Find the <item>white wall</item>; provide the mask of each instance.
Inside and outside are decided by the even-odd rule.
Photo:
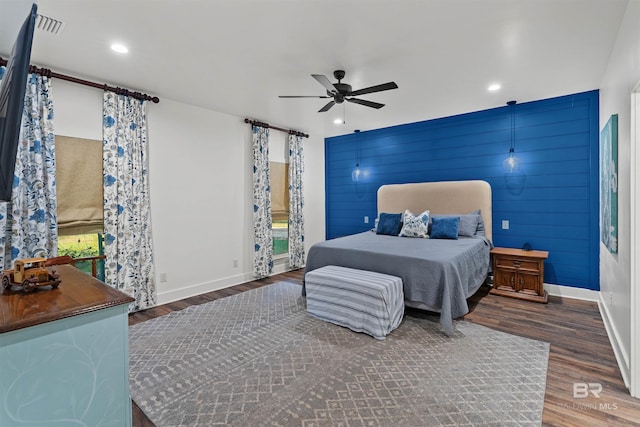
[[[152,219],[158,300],[160,304],[251,280],[252,276],[253,236],[252,231],[251,128],[239,117],[191,106],[162,98],[160,104],[147,104]],[[53,79],[56,134],[102,140],[102,91]],[[305,241],[307,250],[314,242],[324,240],[324,150],[322,134],[305,140]],[[273,139],[283,139],[286,135],[272,130]],[[275,272],[287,270],[286,264],[278,264]],[[159,279],[161,273],[166,273],[167,281],[162,284]],[[233,267],[236,259],[239,266]]]
[[[628,5],[615,45],[610,57],[606,71],[600,86],[600,130],[612,114],[618,114],[618,159],[619,163],[618,178],[618,254],[611,254],[604,245],[600,244],[600,271],[601,305],[605,322],[609,328],[609,333],[625,380],[628,384],[630,361],[631,327],[631,286],[638,286],[632,283],[630,278],[632,262],[631,251],[630,196],[633,187],[630,178],[631,156],[630,129],[631,123],[630,108],[632,90],[640,80],[640,1],[631,1]]]
[[[271,129],[269,137],[269,162],[288,163],[289,161],[288,159],[289,155],[288,134],[272,130]]]
[[[56,79],[52,79],[52,91],[54,102],[54,134],[89,139],[102,140],[102,91],[88,87]]]

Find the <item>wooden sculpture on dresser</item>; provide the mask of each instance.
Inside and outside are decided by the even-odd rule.
[[[30,259],[16,260],[14,263],[14,269],[7,270],[3,270],[2,275],[2,282],[3,288],[8,289],[14,286],[22,286],[23,291],[26,293],[33,291],[36,287],[49,286],[53,289],[57,288],[61,283],[59,274],[54,270],[49,271],[46,267],[46,258],[28,258]]]

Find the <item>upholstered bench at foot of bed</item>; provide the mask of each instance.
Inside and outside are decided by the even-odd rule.
[[[367,333],[377,339],[385,339],[386,335],[399,326],[402,320],[404,312],[404,301],[403,286],[401,278],[380,273],[330,265],[306,273],[305,280],[307,307],[307,312],[315,317],[350,329],[354,331]]]

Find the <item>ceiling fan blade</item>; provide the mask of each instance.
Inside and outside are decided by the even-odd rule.
[[[389,82],[387,83],[378,85],[365,88],[359,90],[353,91],[348,96],[356,96],[364,94],[372,93],[377,92],[389,90],[399,88],[395,82]]]
[[[332,100],[319,110],[318,112],[325,112],[327,111],[335,105],[335,102],[336,101]]]
[[[279,98],[332,98],[329,96],[279,96]]]
[[[337,93],[339,92],[337,88],[333,85],[327,77],[323,75],[312,74],[311,76],[315,79],[322,85],[330,92],[333,93]]]
[[[345,97],[346,101],[378,109],[382,108],[385,104],[359,99],[355,98],[346,98]]]

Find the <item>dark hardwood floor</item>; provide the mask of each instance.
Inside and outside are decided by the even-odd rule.
[[[572,299],[550,296],[548,304],[533,303],[489,294],[489,287],[483,287],[469,299],[470,313],[465,316],[465,320],[516,335],[549,342],[550,348],[545,399],[543,414],[543,426],[640,426],[640,400],[630,396],[624,384],[619,370],[596,303]],[[175,311],[281,281],[288,281],[301,284],[303,270],[297,270],[160,306],[130,315],[128,320],[131,325]],[[154,425],[133,402],[133,427],[148,427]],[[597,398],[592,392],[598,392],[600,385],[602,389]],[[578,384],[575,391],[577,397],[574,398],[574,384]],[[585,393],[590,396],[582,398]]]

